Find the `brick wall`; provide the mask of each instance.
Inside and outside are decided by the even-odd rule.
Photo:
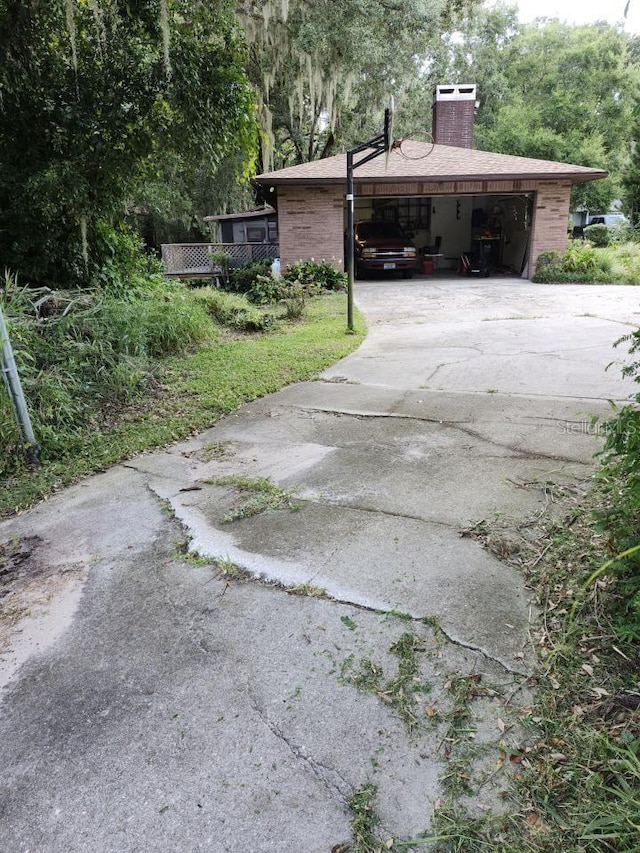
[[[552,251],[564,252],[567,241],[567,229],[570,205],[571,183],[547,182],[539,185],[535,197],[528,277],[534,275],[537,258],[541,252]]]
[[[339,269],[344,269],[344,188],[339,186],[315,187],[310,186],[292,187],[279,186],[278,191],[278,218],[281,267],[303,260],[316,259],[329,261]]]

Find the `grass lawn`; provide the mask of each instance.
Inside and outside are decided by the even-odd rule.
[[[222,416],[246,402],[275,391],[290,383],[314,378],[323,369],[356,349],[364,335],[364,323],[358,316],[355,335],[346,332],[346,294],[333,292],[308,301],[304,320],[281,324],[278,329],[267,334],[238,334],[222,329],[212,322],[210,336],[204,344],[189,354],[163,359],[157,363],[155,387],[128,407],[105,412],[102,426],[77,434],[63,454],[56,459],[45,459],[38,468],[27,470],[3,482],[0,497],[0,516],[6,516],[89,474],[102,470],[137,453],[171,443],[211,426]]]

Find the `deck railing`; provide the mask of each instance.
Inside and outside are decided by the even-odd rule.
[[[279,245],[270,243],[186,243],[184,244],[165,244],[161,246],[163,263],[166,275],[186,278],[217,277],[221,274],[220,266],[213,263],[210,256],[214,252],[223,252],[229,257],[229,268],[233,269],[255,261],[274,259],[279,256]]]

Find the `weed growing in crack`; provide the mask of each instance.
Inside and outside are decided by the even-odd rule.
[[[437,616],[424,616],[419,621],[426,626],[430,627],[433,631],[437,633],[441,631],[441,628],[439,620]]]
[[[209,566],[216,562],[215,559],[200,554],[196,551],[189,550],[189,541],[179,544],[177,556],[192,565],[203,567]]]
[[[268,511],[273,511],[286,508],[293,510],[299,509],[298,505],[294,504],[290,495],[281,489],[268,478],[253,478],[234,475],[204,480],[205,484],[221,486],[231,486],[239,492],[243,498],[237,507],[223,517],[223,521],[227,523],[240,519],[252,517]]]
[[[232,455],[231,447],[233,443],[229,440],[220,440],[211,442],[192,453],[200,461],[206,463],[214,460],[218,460],[226,458]]]
[[[411,614],[393,609],[385,613],[385,617],[391,619],[398,619],[409,622],[413,622],[414,618]]]
[[[250,572],[236,564],[227,556],[222,556],[215,559],[215,564],[218,571],[218,577],[222,577],[231,580],[246,580],[251,578]]]
[[[172,519],[176,518],[175,512],[171,503],[168,499],[160,498],[159,503],[161,512],[164,516]]]
[[[303,583],[284,588],[288,595],[294,595],[321,598],[326,596],[326,590],[322,587],[314,586],[308,583]]]

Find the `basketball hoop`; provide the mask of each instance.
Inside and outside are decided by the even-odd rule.
[[[426,131],[417,130],[413,131],[393,145],[406,160],[419,160],[424,159],[432,153],[435,144],[432,135]],[[420,152],[412,152],[409,145],[404,143],[419,142],[426,147],[421,147]]]

